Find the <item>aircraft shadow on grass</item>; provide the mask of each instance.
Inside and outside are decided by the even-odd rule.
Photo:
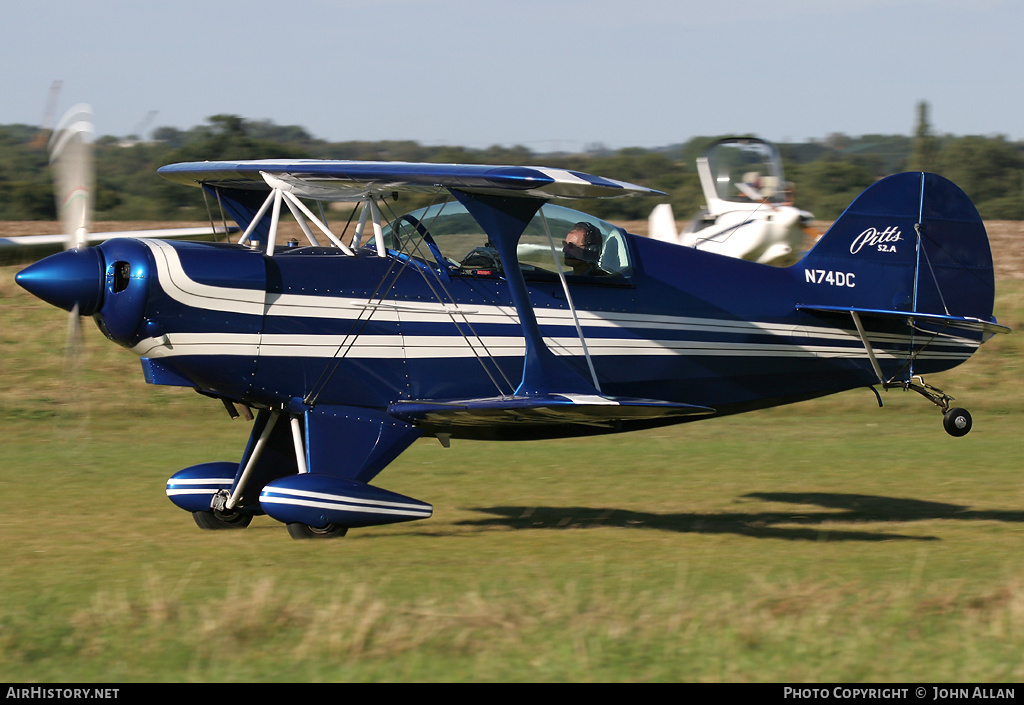
[[[934,536],[920,536],[842,528],[846,524],[892,523],[938,520],[1024,522],[1024,511],[987,510],[977,511],[961,505],[893,497],[853,494],[811,492],[807,493],[783,493],[757,492],[744,495],[743,499],[760,500],[800,505],[814,505],[831,511],[802,511],[698,513],[661,514],[610,508],[501,506],[475,509],[496,517],[459,523],[464,526],[499,527],[515,529],[572,529],[606,527],[641,528],[684,533],[731,534],[761,538],[820,541],[884,541],[895,540],[928,541],[941,540]]]

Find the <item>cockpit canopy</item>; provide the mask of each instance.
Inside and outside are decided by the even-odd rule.
[[[525,230],[518,244],[517,255],[520,267],[526,276],[558,275],[559,266],[566,277],[629,277],[631,269],[623,230],[603,220],[579,211],[548,203],[543,206]],[[487,234],[463,205],[454,200],[420,209],[395,218],[383,228],[384,241],[387,248],[437,265],[450,271],[468,275],[488,276],[501,274],[503,264]],[[600,236],[600,242],[594,245],[594,261],[583,267],[562,252],[571,253],[571,248],[565,248],[566,237],[579,223],[588,223]]]
[[[762,202],[781,203],[791,200],[784,177],[780,158],[777,151],[770,143],[754,138],[731,138],[714,143],[702,157],[703,165],[698,162],[698,169],[705,168],[707,173],[701,173],[702,179],[709,177],[713,182],[713,189],[705,188],[706,192],[711,191],[719,199],[736,202]],[[711,198],[711,193],[706,193],[706,197]]]

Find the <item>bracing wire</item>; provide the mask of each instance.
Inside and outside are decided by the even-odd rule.
[[[455,310],[445,308],[456,329],[463,338],[500,395],[514,394],[514,386],[502,369],[482,338],[475,330],[465,313],[459,307],[454,297],[448,289],[440,275],[432,270],[436,284],[443,293],[443,298],[422,269],[417,268],[421,276],[435,298],[444,306],[446,300],[451,302]],[[403,252],[408,243],[412,243],[416,253],[422,260],[427,260],[427,255],[422,252],[418,239],[411,235],[402,244]],[[505,391],[494,376],[486,363],[488,359],[508,386],[509,392]],[[428,233],[429,228],[441,214],[446,204],[442,204],[425,228]],[[398,223],[398,218],[388,204],[388,209],[394,223]],[[482,348],[486,357],[482,356],[476,346]],[[438,262],[438,266],[442,267],[446,266],[446,262]],[[463,324],[469,329],[469,335],[462,328]],[[460,314],[462,318],[462,326],[457,319]],[[477,344],[470,340],[471,336],[476,339]],[[435,200],[427,209],[437,204]]]
[[[396,284],[402,272],[411,265],[410,258],[415,254],[427,262],[427,255],[422,251],[420,241],[416,237],[399,238],[396,243],[399,247],[398,254],[406,257],[393,257],[389,266],[375,289],[367,299],[367,306],[359,313],[328,363],[304,399],[305,403],[314,405],[319,396],[329,383],[341,362],[347,355],[370,320],[376,307],[368,304],[383,301]],[[483,349],[493,365],[510,390],[514,388],[481,337],[475,331],[463,312],[459,311],[457,304],[438,273],[434,271],[434,278],[444,295],[439,293],[422,268],[414,266],[439,302],[444,306],[446,297],[457,310],[446,309],[458,331],[463,337],[500,395],[507,394],[480,354],[478,346]],[[461,315],[472,336],[477,339],[479,345],[474,345],[455,317]],[[394,223],[399,223],[388,203],[384,201]]]

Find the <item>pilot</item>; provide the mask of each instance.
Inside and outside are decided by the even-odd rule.
[[[752,171],[744,174],[741,183],[736,186],[739,191],[738,197],[741,199],[758,200],[762,199],[761,190],[762,180],[761,173]]]
[[[598,276],[608,274],[597,266],[601,254],[603,239],[601,233],[593,224],[582,221],[575,224],[566,235],[563,247],[563,256],[567,267],[572,269],[571,275],[592,276]]]

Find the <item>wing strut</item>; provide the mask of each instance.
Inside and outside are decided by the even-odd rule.
[[[261,172],[271,191],[251,221],[239,240],[239,244],[246,243],[268,211],[272,207],[270,227],[266,252],[268,256],[272,256],[276,246],[281,204],[283,201],[299,224],[310,244],[316,246],[320,244],[308,226],[307,220],[312,222],[332,243],[347,255],[354,256],[354,251],[347,246],[297,197],[292,192],[292,185],[269,174]],[[379,227],[379,211],[375,218],[375,232]],[[371,208],[375,209],[375,203],[370,199]]]
[[[600,385],[576,310],[555,245],[543,208],[540,209],[541,220],[549,243],[550,251],[556,267],[563,291],[565,295],[584,354],[594,387],[601,393]]]
[[[859,315],[856,310],[850,310],[851,314],[859,336],[863,344],[874,371],[880,383],[885,385],[886,381],[863,326]]]
[[[300,420],[298,416],[291,416],[290,420],[297,465],[299,474],[309,473],[309,470],[306,461],[306,454],[302,436],[303,432]]]

